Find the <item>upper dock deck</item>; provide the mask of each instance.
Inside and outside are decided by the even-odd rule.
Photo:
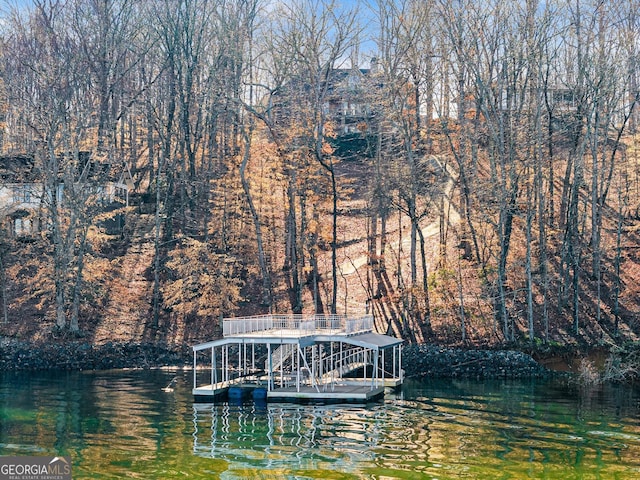
[[[227,338],[231,337],[248,336],[253,337],[298,338],[316,335],[348,336],[372,332],[374,327],[373,316],[369,315],[358,317],[350,317],[343,315],[274,315],[268,314],[250,317],[228,318],[223,320],[223,337]]]

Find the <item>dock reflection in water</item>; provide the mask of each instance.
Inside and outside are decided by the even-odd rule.
[[[358,471],[359,465],[372,463],[384,424],[377,412],[362,406],[336,405],[303,405],[283,403],[206,404],[194,403],[193,408],[193,451],[200,457],[222,459],[234,464],[234,468],[270,470],[274,473],[285,471],[328,471],[336,469],[342,472]]]

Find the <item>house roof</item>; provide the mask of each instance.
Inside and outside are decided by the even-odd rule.
[[[355,88],[353,82],[357,84],[363,79],[368,77],[373,73],[371,69],[357,68],[335,68],[330,71],[326,83],[322,82],[330,94],[334,94],[339,91],[342,95],[345,91]],[[289,91],[307,92],[311,88],[307,80],[302,77],[294,77],[285,84],[279,87],[271,93],[273,97],[278,97]]]
[[[113,182],[133,188],[133,182],[131,172],[127,163],[123,160],[97,161],[92,158],[91,152],[85,151],[80,151],[72,173],[77,180],[84,182],[102,183],[107,182]],[[33,155],[24,153],[0,156],[0,184],[18,184],[42,182],[42,173],[35,160]],[[64,161],[59,161],[60,169],[58,174],[62,181]]]
[[[38,179],[39,175],[35,166],[34,158],[32,156],[25,154],[16,154],[10,155],[0,156],[0,183],[19,183],[32,182]]]

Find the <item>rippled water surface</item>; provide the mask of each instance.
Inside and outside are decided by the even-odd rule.
[[[640,391],[631,387],[604,387],[586,392],[559,381],[495,382],[444,380],[406,383],[402,390],[380,402],[361,406],[356,405],[232,404],[194,404],[190,392],[190,373],[159,371],[112,371],[98,372],[0,374],[0,455],[71,455],[74,478],[222,478],[316,478],[320,479],[383,478],[427,479],[468,478],[577,478],[640,478]],[[175,375],[179,378],[172,393],[161,390]]]

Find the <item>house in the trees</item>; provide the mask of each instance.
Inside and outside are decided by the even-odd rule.
[[[376,84],[375,76],[377,71],[374,58],[373,62],[374,68],[368,69],[354,68],[336,69],[332,72],[327,89],[326,101],[323,106],[326,115],[336,123],[338,136],[344,135],[363,134],[371,129],[371,123],[376,114],[375,102],[372,96],[373,88]]]
[[[0,221],[7,234],[14,236],[26,235],[41,229],[40,221],[46,218],[46,213],[42,211],[53,198],[52,188],[47,188],[41,171],[37,166],[33,156],[25,154],[0,156]],[[79,156],[79,171],[75,178],[74,187],[81,185],[83,189],[90,189],[91,195],[98,198],[100,209],[107,211],[128,205],[130,192],[134,189],[131,173],[125,163],[118,169],[92,161],[89,152],[82,152]],[[55,195],[56,200],[61,204],[65,194],[65,185],[63,176],[59,174]]]
[[[374,123],[377,117],[375,93],[380,86],[380,81],[377,75],[377,66],[374,58],[371,68],[342,68],[334,69],[329,73],[326,81],[318,83],[314,86],[301,78],[294,78],[273,93],[270,100],[270,113],[278,127],[288,131],[291,126],[304,124],[303,116],[310,113],[304,110],[305,103],[317,95],[321,95],[322,102],[320,106],[325,119],[333,124],[333,142],[337,156],[347,156],[355,153],[366,154],[366,138],[375,132]],[[318,88],[319,92],[312,90]]]
[[[549,109],[547,113],[550,115],[551,126],[554,131],[564,131],[571,130],[577,126],[576,121],[579,121],[576,116],[580,100],[575,89],[566,87],[549,87],[546,96],[545,106]]]
[[[40,208],[43,191],[43,186],[40,175],[35,166],[34,158],[25,154],[0,157],[0,220],[10,234],[18,236],[29,233],[38,227],[37,222],[38,216],[32,214]]]
[[[554,88],[549,88],[548,99],[549,104],[552,110],[557,113],[571,113],[576,111],[578,103],[578,98],[574,89],[566,87],[558,87]]]

